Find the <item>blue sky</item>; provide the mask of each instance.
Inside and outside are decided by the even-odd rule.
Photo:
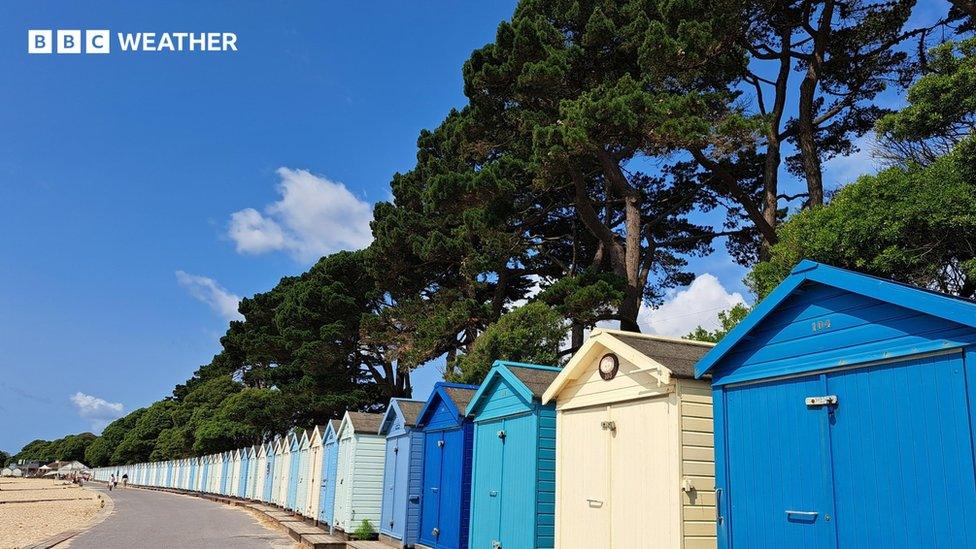
[[[114,417],[162,398],[215,353],[236,298],[271,288],[282,276],[303,272],[320,253],[364,244],[371,204],[388,197],[391,174],[412,167],[418,130],[435,126],[452,106],[462,106],[460,67],[472,50],[492,40],[497,23],[511,15],[515,0],[481,2],[430,0],[419,2],[170,2],[154,5],[132,2],[22,2],[6,4],[0,24],[0,185],[4,207],[0,222],[0,407],[0,449],[15,451],[33,438],[53,438],[102,426]],[[237,32],[239,51],[232,54],[113,53],[105,56],[27,55],[27,30],[61,28],[133,32],[224,31]],[[679,293],[646,325],[691,324],[740,298],[742,270],[720,252],[693,264],[697,272],[715,275],[699,279],[691,292]],[[435,365],[415,374],[416,397],[424,397],[439,374]],[[863,159],[854,159],[837,170],[860,169]]]

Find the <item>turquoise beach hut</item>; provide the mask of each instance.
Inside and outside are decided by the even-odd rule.
[[[541,405],[541,398],[562,369],[557,367],[497,361],[468,406],[466,414],[474,420],[474,440],[472,472],[470,547],[509,547],[542,549],[554,547],[555,465],[555,449],[556,415],[554,404]]]

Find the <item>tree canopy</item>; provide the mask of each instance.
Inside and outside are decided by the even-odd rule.
[[[495,359],[560,364],[582,344],[585,330],[610,323],[638,332],[641,307],[654,307],[697,276],[693,261],[723,246],[733,261],[752,269],[747,281],[761,298],[804,256],[969,297],[976,295],[974,244],[974,122],[973,3],[957,0],[940,18],[922,17],[913,0],[701,0],[521,0],[511,19],[500,23],[493,41],[473,51],[461,69],[466,104],[450,110],[436,127],[419,133],[414,167],[391,176],[391,200],[375,204],[370,247],[326,255],[306,271],[240,301],[241,320],[231,322],[220,342],[220,351],[166,398],[112,422],[98,438],[31,442],[20,454],[33,456],[82,455],[92,465],[187,457],[255,444],[296,426],[306,427],[340,417],[345,410],[378,410],[392,397],[412,397],[411,370],[443,359],[447,378],[479,383]],[[894,167],[845,186],[833,196],[825,190],[823,162],[855,151],[857,140],[874,129],[879,137],[881,153]],[[746,305],[720,313],[718,330],[699,329],[686,337],[716,342],[748,312]],[[906,108],[894,113],[879,101],[884,91],[913,83]]]

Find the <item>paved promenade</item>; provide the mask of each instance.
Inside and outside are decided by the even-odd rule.
[[[110,495],[115,505],[114,512],[101,523],[70,541],[70,549],[76,549],[189,548],[282,549],[295,547],[295,543],[282,532],[266,528],[252,515],[239,509],[196,498],[161,492],[129,488],[113,490]],[[101,485],[89,484],[94,489],[108,492]]]

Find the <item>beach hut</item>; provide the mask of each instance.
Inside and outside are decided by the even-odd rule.
[[[337,433],[339,445],[334,511],[334,526],[346,533],[351,533],[362,524],[362,520],[367,520],[375,527],[379,522],[382,488],[384,440],[378,433],[383,414],[352,412],[346,411]]]
[[[219,494],[224,495],[229,495],[232,482],[232,477],[234,465],[234,460],[233,451],[226,451],[221,454],[221,482]]]
[[[555,456],[556,411],[553,404],[541,405],[542,396],[561,370],[557,367],[498,361],[493,366],[465,411],[474,420],[474,444],[473,448],[470,547],[490,547],[554,548]]]
[[[322,477],[320,483],[320,490],[318,513],[318,521],[330,525],[334,525],[334,511],[339,444],[337,435],[340,421],[336,420],[331,420],[327,423],[323,438],[322,471]]]
[[[238,449],[231,451],[231,462],[230,477],[228,481],[228,488],[227,495],[232,496],[237,496],[238,494],[240,481],[240,473],[242,466],[242,449]]]
[[[165,478],[163,483],[163,487],[171,488],[174,487],[173,479],[174,467],[174,460],[169,460],[164,462],[165,470]]]
[[[318,513],[318,507],[321,490],[320,491],[322,476],[322,448],[323,434],[326,427],[317,425],[310,431],[309,440],[308,463],[308,477],[306,495],[300,513],[305,516],[317,521]]]
[[[273,492],[275,477],[275,470],[277,466],[275,451],[277,447],[276,440],[271,440],[265,443],[266,462],[265,465],[265,477],[261,501],[267,503],[272,503],[273,499]]]
[[[288,474],[288,469],[290,465],[290,458],[291,454],[290,447],[290,435],[286,434],[278,439],[278,444],[276,450],[276,476],[274,486],[273,500],[274,504],[280,507],[284,507],[287,492]]]
[[[711,375],[714,400],[717,485],[719,492],[719,545],[724,548],[775,547],[890,548],[976,546],[976,479],[974,475],[974,408],[976,404],[976,302],[804,260],[695,367],[699,376]]]
[[[380,538],[388,544],[411,548],[416,543],[419,531],[420,505],[423,488],[423,433],[415,427],[425,401],[394,398],[390,402],[383,417],[379,434],[385,437],[385,459],[383,477],[383,490],[379,530]]]
[[[300,454],[303,435],[304,431],[299,431],[293,430],[289,435],[289,444],[290,452],[288,456],[288,479],[284,507],[294,510],[299,481],[301,477],[300,462]]]
[[[311,470],[309,458],[311,445],[311,430],[303,430],[298,452],[298,470],[299,476],[296,485],[295,497],[291,507],[296,512],[303,515],[307,513],[308,485],[311,473]]]
[[[246,498],[247,490],[249,484],[250,474],[250,465],[252,446],[248,446],[241,450],[240,467],[240,479],[237,491],[236,496],[240,498]]]
[[[478,387],[438,381],[420,413],[416,426],[424,433],[424,466],[419,539],[419,545],[437,549],[460,549],[468,547],[470,510],[471,464],[473,440],[473,424],[465,415],[465,411]]]
[[[211,471],[210,455],[200,457],[200,467],[201,471],[200,476],[200,484],[199,491],[206,493],[210,491],[209,485],[210,481],[210,469]]]
[[[265,484],[268,474],[268,443],[264,442],[257,446],[255,457],[255,465],[254,469],[255,475],[255,481],[252,498],[257,501],[265,501]]]
[[[556,403],[557,417],[556,450],[556,548],[569,549],[600,547],[610,549],[664,549],[715,546],[714,477],[710,390],[707,383],[694,378],[694,365],[713,345],[709,343],[612,330],[595,329],[543,394],[542,404]]]
[[[256,494],[256,482],[258,476],[256,472],[259,468],[258,455],[259,446],[252,445],[248,449],[248,466],[246,484],[243,497],[250,500],[257,499]]]

